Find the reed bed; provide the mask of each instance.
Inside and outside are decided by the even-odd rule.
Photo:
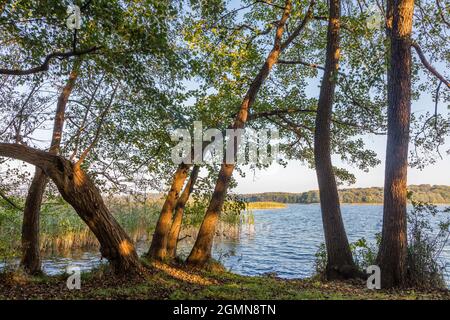
[[[98,250],[99,245],[97,239],[69,205],[62,200],[55,203],[43,205],[41,215],[40,247],[42,254],[46,256],[55,255],[67,256],[70,252]],[[114,216],[135,243],[149,240],[153,233],[162,204],[159,200],[146,201],[145,203],[132,201],[128,198],[117,198],[108,200],[107,204]],[[0,262],[19,257],[20,251],[20,240],[22,217],[22,212],[15,210],[6,210],[0,207]],[[240,224],[253,223],[253,217],[250,212],[239,214],[234,211],[226,212],[222,216],[216,232],[216,237],[239,237]],[[203,217],[206,204],[202,204],[191,202],[186,209],[181,236],[195,239],[198,229]]]

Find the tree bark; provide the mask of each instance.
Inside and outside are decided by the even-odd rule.
[[[225,198],[228,187],[235,165],[236,164],[223,163],[221,166],[215,188],[195,243],[193,248],[187,260],[187,264],[192,267],[202,267],[208,262],[211,256],[211,252],[215,231]],[[254,102],[259,91],[265,80],[269,74],[273,66],[277,61],[285,45],[282,41],[285,26],[290,14],[291,8],[291,1],[287,0],[285,4],[282,17],[278,22],[273,47],[266,59],[264,64],[250,86],[243,100],[233,125],[233,129],[240,129],[244,128],[248,115],[249,110]],[[237,148],[234,148],[234,156],[236,156]]]
[[[23,214],[22,229],[21,239],[22,247],[22,252],[21,265],[28,274],[37,274],[41,273],[40,241],[39,232],[40,228],[39,224],[40,216],[40,209],[42,200],[47,184],[47,178],[43,171],[40,168],[36,167],[34,176],[32,182],[28,191]]]
[[[409,133],[411,105],[411,36],[414,5],[414,0],[390,0],[388,4],[388,11],[392,12],[392,27],[391,31],[388,24],[388,35],[390,42],[390,63],[388,73],[388,127],[386,157],[382,237],[378,257],[378,264],[381,270],[381,284],[383,288],[397,287],[405,284],[407,267],[407,176]]]
[[[26,199],[23,216],[22,231],[22,254],[21,265],[25,271],[31,274],[36,274],[41,272],[40,244],[39,233],[39,227],[40,211],[43,197],[48,181],[47,177],[40,168],[36,168],[34,177],[30,186]],[[55,113],[54,125],[51,144],[49,152],[53,154],[58,154],[60,149],[60,145],[62,137],[66,108],[69,97],[72,91],[78,76],[79,61],[77,59],[67,82],[62,91],[58,99],[57,106]]]
[[[109,260],[116,274],[130,275],[139,273],[143,270],[133,244],[131,240],[122,228],[111,214],[103,201],[99,190],[92,181],[79,166],[62,157],[43,151],[17,144],[0,143],[0,156],[11,158],[27,162],[38,167],[54,182],[63,198],[74,208],[79,216],[88,226],[100,243],[100,249],[102,256]]]
[[[340,40],[340,0],[331,0],[329,4],[329,16],[327,38],[326,59],[324,73],[321,86],[315,123],[314,144],[315,165],[318,182],[327,256],[326,278],[330,280],[346,278],[351,277],[356,274],[356,268],[353,261],[351,252],[344,226],[341,213],[338,192],[331,157],[331,122],[334,96],[339,64],[340,52],[339,44]]]
[[[168,237],[167,246],[167,257],[171,259],[176,258],[176,253],[178,240],[181,228],[184,211],[186,204],[194,188],[198,175],[199,169],[200,169],[198,165],[195,165],[191,173],[190,177],[181,195],[177,201],[175,208],[175,213],[173,217],[173,220]]]
[[[172,215],[180,192],[188,175],[188,171],[191,165],[189,164],[180,164],[175,172],[171,187],[165,201],[158,220],[152,240],[150,248],[147,255],[150,259],[154,259],[162,262],[166,257],[167,251],[168,236],[172,223]]]

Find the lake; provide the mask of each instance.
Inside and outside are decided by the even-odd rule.
[[[213,252],[214,257],[222,262],[225,266],[233,272],[245,275],[261,275],[267,273],[273,273],[282,278],[303,278],[313,275],[314,269],[315,254],[320,244],[324,241],[320,208],[319,204],[290,204],[286,208],[280,209],[254,210],[254,225],[243,225],[238,236],[230,238],[224,237],[216,237]],[[341,209],[349,241],[353,242],[363,237],[370,242],[375,243],[375,235],[381,231],[382,221],[382,205],[349,205],[344,204]],[[44,259],[43,264],[44,271],[49,274],[62,273],[68,265],[78,266],[83,270],[88,270],[103,262],[97,252],[84,252],[74,254],[70,257],[54,257]],[[443,252],[441,258],[442,263],[447,265],[446,280],[450,286],[450,277],[448,273],[450,265],[450,247],[448,243]],[[186,256],[193,245],[191,237],[181,241],[179,247],[179,254]],[[148,249],[149,241],[137,244],[138,253],[144,253]]]

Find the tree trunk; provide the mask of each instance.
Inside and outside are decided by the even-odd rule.
[[[349,245],[342,218],[336,181],[331,159],[331,121],[335,89],[338,73],[338,67],[340,55],[339,41],[340,25],[340,0],[331,0],[329,4],[329,17],[327,37],[326,59],[324,73],[321,86],[315,124],[314,144],[315,164],[318,181],[323,224],[327,254],[327,260],[326,275],[328,280],[347,278],[353,276],[356,270]]]
[[[34,176],[28,192],[25,204],[23,216],[21,241],[22,243],[22,252],[21,265],[28,274],[36,274],[41,273],[40,241],[39,234],[40,207],[47,183],[47,178],[43,171],[40,168],[36,167]]]
[[[383,220],[382,237],[378,257],[378,261],[381,271],[381,284],[383,288],[387,288],[405,285],[407,265],[407,214],[406,210],[407,198],[407,176],[409,135],[411,100],[411,40],[412,20],[414,4],[414,0],[391,0],[388,4],[388,11],[392,11],[392,29],[388,31],[390,42],[390,64],[388,72],[388,127],[385,174]]]
[[[187,260],[187,264],[193,267],[202,267],[209,261],[216,227],[223,205],[228,187],[235,165],[233,164],[223,163],[221,166],[215,188],[203,221],[193,248]],[[289,17],[291,9],[291,2],[288,0],[285,4],[282,17],[278,23],[273,48],[266,59],[264,64],[250,86],[243,100],[233,125],[233,129],[240,129],[244,128],[247,118],[249,110],[254,102],[259,91],[265,80],[269,74],[273,66],[278,60],[280,54],[283,48],[282,38],[286,22]],[[236,156],[237,148],[234,148],[234,157]]]
[[[22,228],[22,254],[21,265],[27,273],[34,274],[41,272],[39,228],[40,211],[43,197],[48,181],[47,177],[40,168],[36,168],[34,177],[30,186],[27,196],[24,209]],[[58,154],[62,137],[66,108],[69,97],[72,91],[78,76],[79,61],[75,59],[75,64],[67,82],[62,91],[58,99],[57,106],[55,113],[54,125],[51,144],[49,152],[53,154]]]
[[[200,169],[198,165],[195,165],[191,173],[190,177],[183,191],[176,204],[175,209],[175,213],[173,219],[172,225],[168,236],[167,247],[167,257],[171,259],[175,258],[176,256],[177,245],[182,223],[183,215],[186,204],[194,188],[198,175],[199,169]]]
[[[0,156],[11,158],[24,161],[36,166],[43,170],[45,174],[54,182],[63,198],[74,208],[79,216],[88,226],[100,243],[100,249],[102,256],[108,259],[116,273],[126,275],[135,274],[141,271],[141,265],[132,241],[110,213],[103,200],[99,190],[78,165],[72,163],[68,160],[48,152],[38,150],[22,145],[14,144],[0,143]]]
[[[171,187],[165,201],[158,220],[152,240],[150,248],[147,254],[149,258],[161,261],[165,259],[167,251],[168,236],[172,223],[172,215],[180,192],[188,175],[188,171],[191,165],[189,164],[180,164],[175,172]]]

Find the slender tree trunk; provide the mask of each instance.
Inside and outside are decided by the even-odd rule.
[[[27,147],[23,145],[0,143],[0,156],[25,161],[40,168],[54,182],[63,198],[74,208],[79,216],[88,226],[100,243],[100,249],[102,256],[109,260],[114,270],[118,274],[127,275],[140,273],[142,267],[133,244],[131,240],[122,228],[113,217],[104,203],[99,190],[92,181],[79,166],[59,156],[46,152]]]
[[[235,165],[233,164],[223,163],[221,166],[215,188],[195,243],[193,248],[187,260],[187,264],[193,267],[202,267],[208,262],[211,256],[211,252],[215,231],[225,198],[227,190]],[[266,59],[264,64],[250,86],[243,100],[238,113],[234,122],[233,129],[240,129],[244,128],[248,115],[249,110],[254,102],[260,89],[275,63],[277,62],[283,48],[282,38],[286,22],[289,17],[291,9],[291,1],[287,0],[285,4],[282,17],[278,23],[273,48]],[[238,148],[234,148],[234,157],[236,154]]]
[[[172,223],[172,214],[181,190],[187,177],[190,166],[190,164],[180,164],[175,172],[171,187],[165,201],[158,220],[152,240],[150,248],[147,254],[149,258],[161,261],[166,258],[168,236]]]
[[[40,207],[47,183],[47,178],[43,171],[40,168],[36,167],[34,176],[27,195],[24,209],[22,227],[22,236],[21,240],[22,244],[22,254],[21,265],[28,274],[36,274],[41,273],[40,243],[39,234]]]
[[[34,177],[30,186],[27,196],[24,209],[22,228],[22,254],[21,265],[28,273],[32,274],[41,273],[41,268],[40,249],[39,228],[40,212],[43,196],[48,182],[48,178],[40,168],[36,168]],[[54,125],[51,144],[49,152],[53,154],[58,154],[62,137],[66,108],[69,97],[72,91],[78,76],[79,61],[75,59],[75,64],[67,82],[62,91],[58,99],[57,106],[55,114]]]
[[[383,288],[387,288],[405,285],[407,265],[407,214],[406,210],[407,198],[407,175],[409,135],[411,100],[411,35],[414,4],[414,0],[390,0],[388,4],[388,11],[392,11],[392,29],[388,31],[390,42],[390,63],[388,73],[388,127],[385,174],[383,220],[382,236],[378,258],[378,263],[381,270],[381,284]]]
[[[191,173],[190,177],[183,191],[176,204],[174,217],[168,237],[167,246],[167,257],[172,259],[176,257],[176,253],[178,240],[181,228],[184,211],[187,202],[194,188],[198,175],[199,169],[200,169],[198,165],[195,165]]]
[[[326,275],[328,279],[335,279],[351,277],[355,274],[356,268],[353,261],[341,214],[337,186],[331,159],[331,121],[335,89],[338,73],[338,67],[340,55],[339,41],[340,25],[340,0],[331,0],[329,4],[329,17],[327,38],[326,59],[324,73],[321,86],[315,125],[314,144],[315,164],[318,181],[323,224],[327,254],[327,260]]]

